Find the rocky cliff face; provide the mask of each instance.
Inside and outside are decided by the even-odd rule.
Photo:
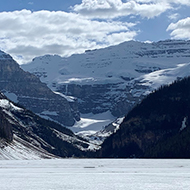
[[[128,112],[131,108],[135,100],[130,94],[127,95],[128,92],[124,89],[120,89],[119,87],[122,83],[114,83],[112,84],[102,84],[86,85],[70,84],[66,85],[62,85],[57,88],[57,92],[58,91],[68,96],[72,96],[77,97],[79,110],[82,113],[90,113],[97,114],[109,111],[111,111],[112,114],[117,117],[121,116]],[[125,94],[125,97],[121,97],[121,94]],[[129,101],[131,101],[131,105],[129,105]],[[128,101],[126,101],[127,99],[128,97]]]
[[[74,99],[71,104],[63,97],[54,93],[43,83],[36,76],[22,70],[16,62],[8,55],[2,52],[1,51],[0,58],[0,90],[7,96],[14,101],[20,104],[34,112],[38,114],[48,118],[56,121],[64,125],[68,126],[72,126],[75,122],[75,120],[79,120],[80,116]]]
[[[7,121],[5,115],[5,114],[0,106],[0,138],[6,139],[7,141],[11,142],[13,139],[13,137],[12,124]],[[0,99],[1,99],[5,98],[3,94],[0,93]]]

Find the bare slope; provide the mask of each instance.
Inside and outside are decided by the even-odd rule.
[[[85,150],[88,150],[90,143],[87,142],[73,134],[73,132],[66,128],[56,123],[41,118],[30,111],[29,111],[24,108],[17,105],[10,101],[2,94],[0,94],[0,158],[9,159],[33,159],[42,158],[65,157],[70,157],[74,155],[80,157],[85,155]]]

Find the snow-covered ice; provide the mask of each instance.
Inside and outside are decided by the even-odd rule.
[[[21,161],[1,160],[0,165],[0,178],[1,190],[79,190],[166,190],[189,190],[190,184],[190,160],[186,159],[187,160],[179,159],[178,160],[172,159],[141,159],[77,159],[54,159],[52,160],[42,160],[28,161],[30,160]]]
[[[182,125],[180,129],[180,131],[184,130],[187,126],[186,124],[187,120],[187,118],[186,116],[182,122]]]

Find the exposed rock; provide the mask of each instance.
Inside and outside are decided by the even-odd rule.
[[[13,140],[13,136],[12,125],[10,122],[8,122],[5,116],[5,114],[2,110],[0,106],[0,138],[6,139],[7,141],[11,142]],[[5,98],[3,95],[3,94],[0,93],[0,99]]]
[[[12,57],[2,52],[1,51],[0,62],[0,90],[4,93],[10,98],[8,94],[13,94],[16,98],[17,103],[21,104],[28,109],[38,114],[56,121],[64,125],[68,126],[72,126],[75,122],[75,120],[79,120],[80,118],[77,108],[76,102],[72,102],[72,105],[69,105],[69,102],[63,97],[52,92],[45,84],[40,81],[38,77],[22,70],[16,62],[12,58]],[[45,113],[48,111],[48,114]]]

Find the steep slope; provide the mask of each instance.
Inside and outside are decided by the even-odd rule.
[[[7,141],[3,139],[0,139],[0,160],[27,160],[44,159],[48,159],[59,158],[54,155],[49,153],[43,149],[34,146],[26,141],[25,141],[14,135],[14,139],[13,142],[11,142],[7,143]]]
[[[88,150],[90,144],[82,139],[76,136],[68,129],[54,122],[43,119],[31,112],[17,105],[10,101],[2,94],[0,94],[0,123],[1,121],[0,130],[0,158],[11,158],[9,159],[18,158],[29,158],[27,159],[36,158],[50,158],[58,156],[63,157],[70,157],[74,155],[79,157],[85,154],[84,150]]]
[[[31,63],[21,66],[23,69],[32,73],[39,77],[41,81],[46,83],[52,90],[60,93],[60,94],[77,98],[80,113],[87,114],[100,114],[110,113],[114,116],[104,119],[112,121],[116,119],[116,117],[122,117],[129,111],[148,94],[153,90],[164,84],[170,83],[179,77],[189,76],[190,72],[189,66],[190,58],[190,41],[170,40],[148,44],[134,41],[125,42],[119,45],[97,50],[87,51],[83,54],[77,55],[73,55],[67,58],[63,58],[56,55],[52,56],[50,55],[34,58]],[[100,130],[105,126],[100,126],[99,129]],[[82,128],[83,132],[88,129]],[[183,63],[187,63],[182,66],[179,66]]]
[[[190,131],[190,77],[184,79],[180,81],[176,81],[173,85],[163,87],[143,100],[141,104],[137,105],[126,117],[121,125],[119,130],[104,141],[101,151],[99,152],[101,157],[143,157],[166,158],[190,158],[190,137],[189,139]]]
[[[55,120],[64,125],[72,126],[75,122],[75,120],[79,120],[80,118],[74,99],[70,104],[65,98],[54,93],[44,84],[35,76],[29,73],[22,70],[17,63],[13,60],[11,56],[0,51],[0,90],[8,97],[13,101],[18,103],[38,114],[48,117],[53,120]]]

